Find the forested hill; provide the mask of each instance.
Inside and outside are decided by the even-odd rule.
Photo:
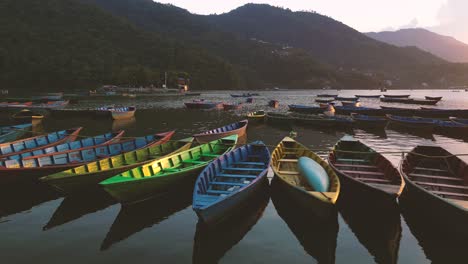
[[[304,49],[322,61],[339,66],[363,69],[381,70],[398,72],[403,65],[413,66],[443,63],[443,60],[429,53],[413,47],[397,47],[372,39],[350,27],[329,17],[312,12],[294,12],[290,10],[263,4],[247,4],[228,13],[208,16],[207,20],[221,29],[249,38],[254,38],[273,43],[278,43]]]
[[[171,70],[189,73],[195,84],[202,86],[226,86],[230,88],[239,86],[237,73],[229,63],[200,49],[193,48],[180,42],[167,39],[155,33],[142,32],[124,19],[114,17],[95,7],[68,0],[1,0],[0,5],[0,82],[2,88],[12,91],[16,89],[41,90],[65,90],[75,88],[94,88],[98,84],[119,83],[123,84],[135,82],[142,85],[159,81],[161,71]]]

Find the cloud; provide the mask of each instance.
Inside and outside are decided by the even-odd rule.
[[[437,15],[438,25],[428,28],[428,29],[441,34],[448,35],[452,36],[468,44],[468,15],[466,11],[468,10],[468,1],[464,0],[447,0],[447,2],[441,6],[439,10]]]
[[[401,29],[414,28],[418,26],[419,22],[417,18],[413,18],[409,23],[400,27],[399,29]]]

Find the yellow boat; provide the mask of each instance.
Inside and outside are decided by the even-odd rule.
[[[284,189],[290,196],[294,203],[310,210],[320,217],[327,218],[335,214],[336,216],[336,203],[340,193],[340,183],[339,179],[331,167],[321,158],[315,153],[293,139],[289,137],[285,137],[274,150],[271,156],[271,165],[277,179],[285,188]],[[313,160],[323,167],[329,178],[330,186],[328,192],[319,192],[314,190],[303,176],[299,172],[297,162],[300,157],[307,157]]]
[[[247,118],[249,121],[250,122],[259,122],[259,123],[264,121],[265,115],[266,115],[264,110],[258,110],[260,111],[251,112],[247,114]]]

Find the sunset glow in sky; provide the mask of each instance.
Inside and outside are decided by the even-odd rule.
[[[385,0],[311,0],[307,1],[303,0],[226,0],[222,1],[202,0],[160,0],[164,3],[170,3],[188,10],[193,13],[200,14],[219,14],[229,11],[247,3],[265,3],[290,9],[294,11],[303,10],[308,10],[315,11],[321,14],[329,16],[346,24],[362,32],[389,30],[394,30],[402,28],[423,27],[441,34],[452,36],[467,43],[468,43],[468,16],[466,12],[468,9],[468,0],[395,0],[391,1]]]

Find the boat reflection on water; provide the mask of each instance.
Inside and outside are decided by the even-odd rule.
[[[6,216],[29,210],[34,207],[43,203],[60,198],[61,196],[59,193],[45,184],[37,182],[22,182],[15,184],[5,184],[0,186],[0,218]]]
[[[467,263],[468,256],[468,252],[466,248],[468,244],[468,237],[459,237],[455,236],[451,233],[447,233],[447,228],[442,227],[432,221],[430,216],[425,214],[423,210],[411,210],[418,207],[415,205],[411,205],[412,201],[403,196],[400,202],[402,214],[405,221],[411,232],[422,248],[427,258],[434,263],[449,263],[453,264],[460,263]]]
[[[197,223],[193,249],[192,263],[196,264],[198,263],[203,264],[218,263],[219,261],[226,253],[230,249],[240,241],[246,234],[257,222],[261,217],[269,201],[269,187],[266,180],[263,189],[250,199],[251,202],[240,210],[233,214],[228,219],[213,225],[206,225],[201,222]]]
[[[323,219],[319,218],[314,214],[310,212],[292,204],[290,199],[286,192],[283,191],[283,186],[278,183],[276,177],[272,182],[271,199],[279,215],[286,223],[296,237],[307,253],[320,263],[335,263],[335,254],[337,243],[337,238],[339,227],[336,213],[327,219]]]
[[[399,207],[396,201],[392,203],[387,202],[383,203],[379,200],[374,201],[371,197],[356,197],[354,193],[342,193],[339,200],[339,211],[344,220],[359,241],[375,259],[376,263],[398,263],[398,254],[402,231]]]
[[[48,222],[43,228],[44,231],[70,222],[78,219],[86,215],[103,210],[108,207],[116,203],[116,202],[112,197],[102,190],[96,190],[98,191],[88,192],[85,195],[83,194],[67,197],[65,197]]]
[[[135,127],[136,123],[136,118],[134,117],[130,117],[132,118],[125,119],[113,120],[112,125],[112,131],[126,130],[132,127]]]
[[[186,208],[191,204],[194,181],[195,180],[186,182],[182,185],[176,186],[170,191],[147,200],[133,204],[123,205],[122,206],[119,213],[114,221],[101,245],[101,250],[106,250],[116,243],[124,240],[143,229],[151,227],[160,223],[174,214]]]

